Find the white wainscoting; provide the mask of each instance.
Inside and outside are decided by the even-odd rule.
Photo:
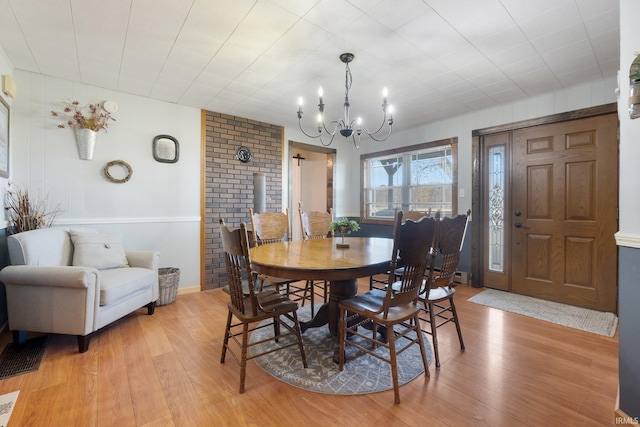
[[[197,216],[184,216],[182,217],[125,217],[103,218],[57,218],[53,224],[57,227],[83,227],[90,228],[107,233],[117,233],[122,236],[124,247],[131,251],[155,250],[160,251],[160,267],[174,267],[180,269],[180,289],[189,292],[200,288],[200,224],[201,218]],[[7,221],[0,221],[0,227],[7,227]]]

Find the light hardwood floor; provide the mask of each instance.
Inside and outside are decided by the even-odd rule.
[[[470,303],[466,300],[480,290],[459,286],[456,299],[466,346],[466,352],[460,352],[453,324],[439,329],[442,368],[438,370],[431,364],[431,379],[420,377],[400,389],[402,404],[393,405],[393,391],[357,396],[335,396],[312,393],[292,387],[268,375],[253,360],[248,363],[245,394],[238,394],[239,364],[229,356],[225,364],[219,363],[226,313],[227,295],[220,290],[180,295],[174,303],[157,308],[154,315],[148,316],[145,308],[117,322],[92,339],[88,353],[78,354],[75,337],[52,335],[39,371],[0,381],[0,394],[21,390],[9,426],[326,426],[414,425],[437,426],[613,426],[618,382],[618,340],[575,330]],[[6,331],[0,338],[2,347],[11,339]]]

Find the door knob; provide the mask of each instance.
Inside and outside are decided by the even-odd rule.
[[[521,228],[528,229],[529,227],[523,225],[519,222],[515,222],[517,223],[514,223],[514,227],[517,228]]]

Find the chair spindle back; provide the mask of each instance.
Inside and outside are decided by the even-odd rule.
[[[282,213],[266,212],[254,213],[252,208],[250,208],[250,214],[254,241],[258,245],[287,241],[291,241],[291,234],[289,228],[288,208]]]
[[[452,218],[442,218],[439,222],[438,253],[441,258],[439,269],[435,276],[432,287],[451,286],[453,283],[457,269],[471,211],[467,210],[466,214],[459,214]]]
[[[298,208],[303,239],[308,240],[325,238],[331,235],[331,231],[330,226],[333,219],[332,216],[332,208],[327,212],[311,211],[303,212],[302,207]]]
[[[385,316],[390,307],[404,305],[411,303],[417,304],[418,297],[423,281],[425,272],[429,269],[433,270],[434,256],[433,248],[437,243],[437,222],[435,218],[424,217],[417,222],[412,220],[402,221],[402,212],[397,212],[394,227],[394,248],[391,262],[389,280],[393,285],[387,287],[385,298]],[[400,280],[394,282],[394,272],[398,264],[404,266]]]
[[[227,270],[227,277],[231,301],[235,308],[244,314],[245,310],[246,297],[243,293],[243,275],[248,282],[249,294],[249,299],[253,316],[257,315],[257,299],[255,293],[253,278],[250,267],[249,250],[249,242],[246,228],[246,224],[242,222],[239,229],[232,230],[227,226],[222,218],[220,218],[220,234],[224,251]]]

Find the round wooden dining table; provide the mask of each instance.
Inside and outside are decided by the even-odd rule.
[[[338,304],[340,300],[351,298],[357,294],[357,278],[383,273],[389,270],[391,253],[393,249],[393,240],[386,238],[362,237],[350,237],[343,240],[349,244],[349,248],[337,248],[336,243],[342,242],[342,238],[331,238],[272,243],[250,248],[251,268],[259,273],[286,279],[309,280],[326,280],[330,282],[329,302],[321,307],[310,322],[300,322],[303,331],[311,327],[317,327],[328,324],[332,334],[337,335],[338,331],[339,309]]]

